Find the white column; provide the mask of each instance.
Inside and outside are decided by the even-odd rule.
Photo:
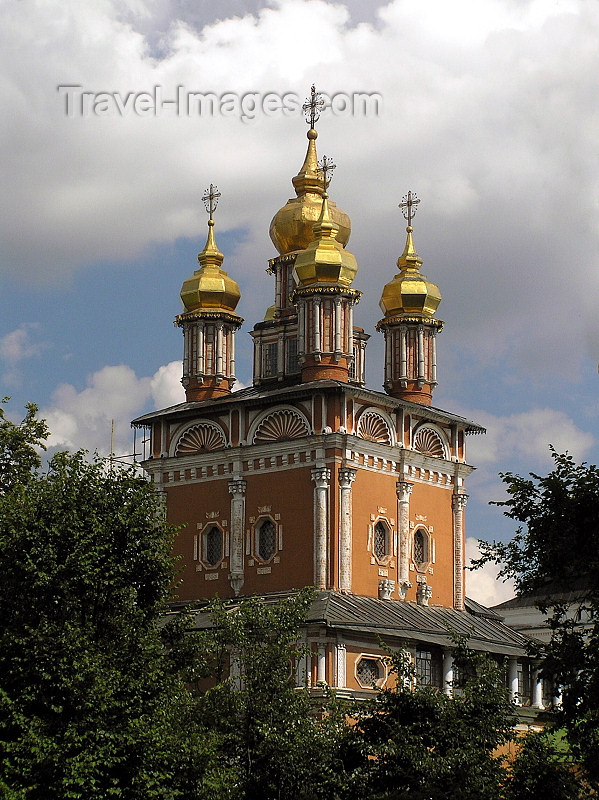
[[[394,341],[396,333],[393,328],[387,327],[385,330],[385,376],[384,380],[386,384],[392,382],[392,358],[394,347]]]
[[[334,352],[336,357],[340,357],[341,353],[341,297],[336,296],[332,305],[334,312]]]
[[[330,479],[330,469],[322,467],[311,470],[312,479],[315,483],[314,494],[314,583],[317,589],[326,589],[328,585],[328,487]]]
[[[244,583],[244,541],[245,519],[245,494],[247,486],[247,482],[241,478],[229,481],[228,485],[231,496],[231,530],[230,569],[230,583],[237,597]]]
[[[464,529],[463,523],[464,511],[468,496],[464,494],[454,494],[452,499],[453,519],[454,590],[454,608],[458,610],[464,610],[464,537],[463,535]]]
[[[351,485],[355,479],[357,470],[349,468],[341,468],[339,472],[340,498],[340,523],[339,546],[339,588],[343,591],[351,592],[352,584],[352,506]]]
[[[532,701],[533,708],[544,709],[543,698],[543,680],[541,674],[541,670],[537,668],[532,670],[532,690],[533,694]]]
[[[314,323],[314,352],[318,354],[321,352],[321,321],[320,317],[321,305],[320,299],[316,298],[313,303]]]
[[[508,659],[508,684],[510,700],[519,705],[518,686],[518,658],[513,656]]]
[[[192,366],[194,374],[203,376],[205,372],[204,343],[204,323],[199,323],[197,327],[197,346],[196,355],[197,363]]]
[[[454,665],[453,652],[449,649],[443,649],[443,690],[446,695],[452,696],[453,692],[454,670]]]
[[[304,634],[299,643],[302,649],[301,655],[298,655],[296,669],[296,685],[302,688],[307,685],[307,677],[308,669],[307,656],[305,651],[306,649],[306,638]]]
[[[274,267],[275,275],[275,307],[278,312],[283,306],[282,299],[282,277],[281,273],[282,269],[282,265],[278,265]]]
[[[409,538],[410,534],[409,523],[409,505],[413,484],[403,481],[396,482],[396,491],[398,502],[398,514],[397,512],[399,535],[399,558],[398,573],[399,593],[401,598],[405,599],[407,589],[411,588],[411,583],[409,579]]]
[[[216,341],[215,345],[216,349],[216,374],[217,378],[223,378],[223,327],[221,322],[216,323]]]
[[[418,338],[418,344],[417,348],[418,358],[418,381],[425,380],[424,367],[424,334],[423,327],[419,325],[417,334]]]
[[[317,683],[326,683],[326,644],[320,642],[317,647]]]
[[[430,335],[431,357],[431,383],[436,384],[437,382],[437,363],[436,340],[436,330],[432,329]]]
[[[229,339],[229,371],[228,375],[231,379],[235,379],[235,331],[232,327],[228,335]]]
[[[305,305],[303,300],[298,300],[297,304],[298,312],[298,357],[300,357],[306,352],[305,329]]]
[[[407,379],[407,328],[401,325],[399,334],[400,336],[400,372],[399,379]]]
[[[336,646],[336,687],[341,689],[346,687],[346,660],[347,656],[346,649],[346,645],[342,643],[338,643]]]

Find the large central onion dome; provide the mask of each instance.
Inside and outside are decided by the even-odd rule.
[[[270,227],[270,237],[279,254],[283,255],[305,249],[314,239],[313,228],[320,218],[324,188],[323,179],[318,169],[318,162],[315,141],[318,135],[314,127],[307,131],[308,147],[304,162],[299,172],[292,180],[297,197],[289,200],[273,217]],[[344,247],[349,240],[351,229],[351,223],[347,214],[336,206],[334,202],[329,202],[329,214],[338,229],[336,240]]]

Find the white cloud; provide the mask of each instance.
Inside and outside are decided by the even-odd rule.
[[[535,469],[539,466],[545,467],[552,462],[549,447],[550,443],[559,452],[567,451],[577,460],[581,460],[596,441],[592,435],[580,429],[565,412],[547,408],[538,408],[526,412],[504,416],[496,416],[484,411],[474,411],[466,415],[481,423],[487,430],[486,435],[471,437],[468,441],[468,459],[470,463],[483,465],[494,464],[500,466],[516,460],[528,465],[527,469]]]
[[[181,403],[185,401],[185,393],[181,383],[182,369],[182,361],[173,361],[166,365],[160,367],[150,380],[150,388],[153,400],[157,409],[169,407]]]
[[[7,368],[2,374],[3,384],[8,387],[17,388],[23,384],[23,374],[19,364],[28,359],[38,357],[49,347],[49,343],[42,341],[32,341],[31,334],[41,328],[38,323],[25,323],[20,324],[17,328],[0,338],[0,360],[4,362]]]
[[[39,356],[48,345],[44,342],[35,342],[31,341],[31,332],[39,329],[39,323],[22,323],[19,327],[0,338],[0,358],[12,365],[17,363],[22,360],[37,356]]]
[[[151,394],[152,378],[138,378],[130,367],[123,365],[104,367],[89,377],[86,388],[79,392],[71,384],[62,384],[53,393],[51,406],[40,410],[40,417],[46,418],[50,431],[48,446],[69,449],[84,448],[105,455],[110,454],[113,422],[114,426],[113,448],[116,455],[131,453],[132,434],[129,421],[142,411]]]
[[[466,572],[466,590],[467,596],[487,607],[493,606],[511,598],[515,595],[513,581],[503,581],[497,579],[498,567],[489,563],[481,569]],[[467,537],[466,544],[467,563],[476,558],[481,557],[477,539]]]

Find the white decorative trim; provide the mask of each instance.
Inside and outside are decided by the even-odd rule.
[[[423,423],[414,430],[412,444],[413,449],[427,456],[449,459],[449,445],[447,437],[443,430],[438,426],[432,423]]]
[[[391,445],[395,445],[394,426],[388,415],[378,409],[368,408],[361,412],[357,421],[356,432],[357,436],[368,441],[376,442],[380,444]]]
[[[220,426],[213,422],[207,421],[197,422],[186,428],[177,438],[176,443],[172,449],[172,455],[177,456],[185,456],[199,454],[211,451],[223,449],[226,445],[226,439],[224,431]]]
[[[310,435],[310,425],[305,415],[293,406],[279,406],[268,410],[256,418],[250,427],[248,438],[249,444],[258,444],[284,441],[304,437]]]

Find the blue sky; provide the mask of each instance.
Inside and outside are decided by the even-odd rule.
[[[292,94],[301,104],[312,82],[328,94],[377,93],[382,101],[378,114],[322,113],[317,148],[338,164],[329,193],[353,220],[349,246],[361,266],[354,285],[364,292],[354,319],[372,335],[367,352],[368,386],[382,388],[382,342],[375,330],[381,288],[394,274],[406,233],[397,204],[410,188],[422,199],[413,227],[425,274],[440,287],[439,383],[433,403],[487,426],[488,435],[469,439],[469,461],[478,468],[469,481],[468,539],[506,537],[513,528],[487,501],[503,497],[498,471],[548,471],[549,445],[597,463],[599,329],[596,307],[599,296],[598,76],[599,3],[586,0],[399,0],[369,3],[296,0],[204,2],[82,0],[2,0],[0,6],[2,212],[0,216],[0,390],[11,398],[8,412],[17,420],[26,401],[35,401],[51,424],[53,447],[109,449],[111,421],[115,420],[115,450],[131,452],[130,418],[180,399],[182,337],[171,321],[180,310],[179,287],[193,271],[205,238],[206,218],[200,196],[212,181],[223,192],[216,218],[218,244],[243,292],[238,311],[247,320],[238,337],[238,378],[250,383],[250,329],[273,301],[274,288],[264,269],[275,252],[267,234],[271,218],[293,193],[290,180],[304,160],[306,126],[300,115],[260,110],[244,121],[239,114],[136,114],[133,108],[66,115],[64,85],[76,85],[93,97],[160,92],[169,100],[178,91],[241,95]],[[483,602],[502,599],[507,591],[488,574],[472,576],[469,591]]]

